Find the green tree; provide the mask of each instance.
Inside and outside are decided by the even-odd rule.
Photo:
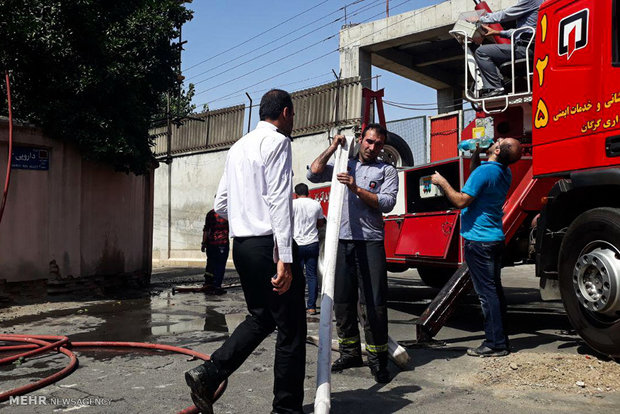
[[[140,174],[147,171],[153,163],[148,132],[151,120],[159,111],[162,94],[174,88],[178,81],[179,46],[171,40],[178,38],[178,28],[192,17],[192,13],[180,0],[134,0],[112,1],[90,0],[0,0],[0,66],[11,71],[14,116],[18,119],[39,125],[50,138],[74,142],[86,158],[107,162],[119,169]],[[6,114],[6,97],[5,97],[1,111]]]

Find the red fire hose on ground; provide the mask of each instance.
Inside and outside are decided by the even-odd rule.
[[[0,394],[0,402],[8,401],[10,397],[23,395],[42,388],[67,376],[77,368],[79,364],[77,357],[69,348],[99,348],[103,347],[120,348],[133,348],[157,350],[184,354],[206,361],[210,359],[209,355],[200,353],[189,349],[167,345],[135,342],[112,342],[104,341],[82,342],[71,342],[67,336],[34,335],[0,334],[0,341],[12,343],[26,343],[22,345],[10,345],[0,346],[0,353],[19,351],[23,352],[0,359],[0,365],[6,364],[54,350],[66,355],[70,360],[68,365],[61,370],[36,382],[7,391]],[[228,382],[224,381],[215,393],[214,401],[219,399],[225,390]],[[194,405],[180,411],[179,414],[192,414],[200,412]]]

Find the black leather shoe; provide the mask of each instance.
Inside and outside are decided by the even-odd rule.
[[[190,370],[185,373],[185,379],[187,384],[191,390],[191,397],[194,403],[200,410],[204,414],[213,414],[212,407],[215,393],[221,381],[217,368],[212,361],[207,361],[203,364]]]
[[[488,98],[501,96],[505,95],[505,91],[502,87],[498,89],[494,89],[483,91],[482,90],[481,97],[484,98]]]
[[[469,348],[467,351],[467,355],[479,357],[497,357],[506,356],[510,353],[508,349],[493,349],[488,347],[484,345],[482,345],[477,348]]]
[[[355,367],[359,367],[363,366],[363,359],[359,356],[343,355],[336,360],[335,360],[331,367],[331,372],[340,372],[346,369]]]

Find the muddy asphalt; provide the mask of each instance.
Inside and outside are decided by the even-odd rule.
[[[509,306],[507,324],[514,354],[494,361],[466,356],[466,348],[479,345],[483,338],[480,309],[473,294],[466,297],[446,326],[437,334],[438,343],[422,346],[415,343],[415,322],[438,291],[424,286],[414,270],[389,276],[389,335],[405,346],[412,360],[406,370],[400,370],[391,362],[390,369],[395,378],[387,385],[374,383],[367,366],[332,375],[332,413],[516,413],[620,412],[620,365],[596,355],[571,329],[559,302],[541,302],[531,266],[504,269],[503,278]],[[245,305],[235,272],[228,269],[225,283],[232,284],[226,295],[214,296],[198,293],[173,293],[173,287],[195,285],[201,281],[201,269],[165,269],[154,272],[150,290],[125,292],[114,299],[79,300],[64,298],[53,302],[0,309],[0,333],[68,335],[72,341],[138,341],[181,346],[208,353],[216,349],[245,316]],[[0,412],[29,413],[71,412],[88,413],[174,413],[192,405],[182,373],[198,364],[184,356],[154,351],[84,350],[76,350],[80,367],[65,379],[30,394],[34,399],[0,403]],[[275,335],[270,335],[230,379],[227,391],[215,405],[215,413],[269,413],[271,409]],[[0,368],[0,393],[52,374],[65,366],[67,358],[60,354],[50,354]],[[304,408],[306,413],[312,413],[315,390],[317,347],[308,343]],[[319,315],[308,318],[308,335],[318,335]]]

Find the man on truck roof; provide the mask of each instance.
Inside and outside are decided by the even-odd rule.
[[[498,36],[510,39],[514,31],[526,26],[535,28],[537,24],[538,9],[544,0],[519,0],[515,5],[499,11],[482,15],[479,20],[486,32],[485,36],[489,37]],[[493,44],[483,44],[476,49],[474,56],[482,77],[483,87],[480,97],[490,97],[504,95],[503,79],[498,67],[511,60],[511,44]],[[514,38],[515,43],[514,47],[515,59],[522,58],[528,53],[526,49],[532,35],[530,31],[524,30],[517,33]],[[510,22],[516,20],[516,29],[498,31],[491,28],[486,24]]]
[[[518,140],[511,138],[499,139],[487,151],[489,161],[479,164],[479,146],[473,154],[472,172],[460,193],[456,191],[437,171],[432,177],[432,183],[442,188],[449,201],[461,210],[461,235],[464,239],[464,256],[469,269],[474,288],[480,299],[484,320],[485,339],[479,347],[467,349],[467,355],[482,357],[495,357],[509,355],[508,339],[504,332],[504,317],[507,310],[501,280],[501,264],[505,238],[502,225],[503,207],[511,182],[512,176],[508,166],[521,158],[522,150]]]

